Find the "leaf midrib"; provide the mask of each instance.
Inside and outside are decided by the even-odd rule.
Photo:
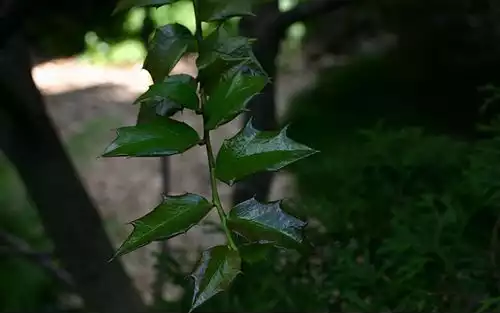
[[[180,212],[178,212],[169,218],[165,220],[164,220],[155,227],[151,228],[149,225],[145,224],[143,224],[149,228],[149,230],[144,236],[144,237],[148,236],[152,233],[156,231],[158,228],[162,227],[167,223],[171,221],[172,219],[176,218],[186,212],[188,210],[184,210]],[[208,206],[211,204],[207,204],[207,210],[208,208],[209,210]],[[200,206],[200,204],[196,205],[199,206]],[[185,228],[189,228],[189,225],[188,227]],[[200,210],[201,212],[201,209]]]

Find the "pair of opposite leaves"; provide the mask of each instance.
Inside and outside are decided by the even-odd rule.
[[[216,246],[204,251],[192,276],[195,282],[195,287],[191,311],[221,291],[226,290],[240,272],[242,259],[252,264],[265,258],[273,247],[300,249],[303,241],[302,236],[302,231],[306,224],[281,210],[281,202],[275,202],[263,204],[252,198],[236,206],[230,211],[227,221],[229,228],[250,242],[239,246],[238,251],[232,249],[228,246]],[[165,240],[186,232],[201,221],[214,206],[202,196],[187,193],[179,196],[166,196],[161,204],[145,216],[131,223],[134,227],[133,231],[116,253],[115,257],[131,252],[154,241]]]
[[[233,137],[224,141],[217,155],[215,171],[216,178],[230,185],[250,175],[263,171],[276,171],[290,164],[317,152],[286,137],[286,128],[277,132],[255,130],[250,120],[243,129]],[[171,119],[159,120],[153,122],[136,126],[120,128],[117,139],[106,149],[104,157],[122,156],[147,157],[168,156],[181,153],[198,144],[201,140],[195,130],[185,123]]]

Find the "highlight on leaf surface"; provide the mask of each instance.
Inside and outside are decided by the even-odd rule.
[[[126,10],[130,9],[134,7],[156,7],[154,8],[160,7],[164,5],[172,4],[179,1],[180,0],[122,0],[120,1],[119,1],[113,13],[114,14],[120,11]]]
[[[114,258],[128,253],[146,245],[154,241],[165,240],[186,232],[193,226],[200,222],[209,212],[214,206],[204,198],[198,195],[187,193],[179,196],[165,196],[162,202],[151,212],[141,218],[131,222],[134,228],[132,232],[116,252]]]
[[[203,252],[195,270],[191,275],[194,279],[194,291],[191,309],[190,312],[217,294],[228,289],[230,285],[241,271],[241,259],[239,254],[236,250],[232,250],[227,246],[216,246]]]
[[[300,248],[303,242],[303,237],[302,233],[306,223],[288,214],[282,210],[282,205],[281,201],[266,203],[260,203],[254,197],[237,205],[230,211],[228,219],[228,224],[231,230],[251,241],[271,243],[276,247],[289,248]]]
[[[103,157],[122,157],[126,156],[133,157],[151,157],[168,156],[184,152],[198,143],[200,140],[198,133],[191,127],[185,123],[168,118],[156,119],[150,122],[134,126],[122,127],[117,130],[117,138],[108,146],[103,154]]]
[[[184,108],[193,110],[197,110],[199,106],[199,99],[197,93],[197,84],[195,79],[189,75],[183,74],[170,76],[163,82],[151,85],[147,91],[137,98],[135,102],[141,106],[139,114],[139,122],[146,122],[157,115],[160,116],[171,116]]]
[[[230,185],[243,178],[261,171],[276,171],[294,162],[317,153],[317,151],[294,141],[286,136],[287,126],[280,131],[260,131],[254,128],[251,119],[240,132],[230,139],[224,141],[216,159],[216,167],[215,174],[218,179]]]
[[[200,0],[199,3],[199,7],[198,18],[205,22],[210,22],[221,21],[232,17],[253,15],[252,10],[252,0]]]
[[[227,80],[222,81],[215,88],[206,104],[204,109],[205,117],[205,124],[204,126],[206,130],[212,130],[232,120],[244,110],[249,100],[263,89],[267,82],[267,77],[259,76],[247,76],[240,71]]]
[[[148,49],[148,53],[143,66],[151,75],[152,79],[156,83],[164,80],[165,77],[169,75],[172,70],[182,57],[186,53],[190,47],[194,46],[196,41],[193,35],[188,28],[178,23],[168,24],[157,28],[151,41]]]

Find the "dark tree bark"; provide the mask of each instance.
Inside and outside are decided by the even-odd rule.
[[[250,111],[245,114],[245,123],[251,117],[255,126],[262,130],[274,130],[278,125],[276,114],[276,102],[275,97],[276,91],[277,71],[276,62],[282,40],[288,28],[296,22],[301,21],[342,8],[347,4],[351,3],[351,0],[323,0],[319,1],[309,1],[300,5],[289,11],[280,13],[277,1],[269,1],[263,4],[255,10],[255,16],[243,18],[240,23],[240,33],[244,36],[258,39],[253,46],[254,53],[264,69],[272,79],[272,83],[267,85],[261,93],[250,101],[248,105]],[[261,172],[235,185],[232,202],[236,204],[255,196],[259,201],[266,201],[269,195],[273,177],[273,172]]]
[[[10,34],[9,39],[3,41],[0,52],[0,147],[15,166],[23,181],[32,200],[37,208],[45,230],[53,242],[56,255],[70,274],[89,311],[106,313],[119,312],[144,312],[145,308],[140,297],[119,261],[108,262],[113,253],[113,248],[108,238],[99,215],[97,211],[79,179],[78,175],[63,147],[49,117],[45,112],[43,99],[31,76],[31,62],[27,47],[21,35]]]

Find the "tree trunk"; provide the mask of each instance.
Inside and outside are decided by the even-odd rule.
[[[37,208],[43,225],[54,245],[56,255],[71,275],[78,291],[82,297],[88,310],[92,312],[112,313],[117,312],[144,312],[145,308],[141,299],[119,261],[108,262],[114,250],[108,238],[99,215],[78,177],[77,173],[65,151],[49,118],[44,109],[43,99],[31,76],[31,63],[27,46],[20,35],[12,35],[0,48],[0,93],[1,97],[0,110],[0,147],[15,166],[23,181],[32,200]]]

